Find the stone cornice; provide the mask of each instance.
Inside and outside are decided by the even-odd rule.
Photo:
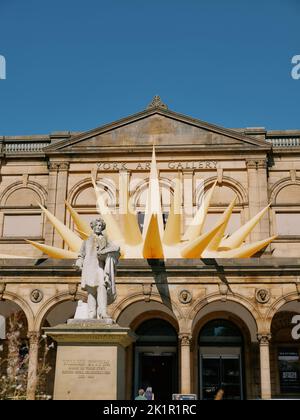
[[[136,340],[136,335],[128,328],[123,328],[117,325],[109,326],[104,326],[100,324],[83,322],[76,325],[68,324],[63,324],[53,327],[44,328],[44,332],[59,343],[80,343],[85,344],[100,343],[103,345],[119,345],[126,347]]]
[[[249,259],[238,259],[218,260],[210,259],[194,260],[172,259],[164,261],[156,260],[153,262],[145,260],[121,260],[118,266],[117,280],[135,278],[151,279],[159,274],[171,278],[195,278],[210,277],[216,281],[220,276],[247,277],[268,277],[295,276],[299,275],[300,265],[300,258],[262,258],[260,259],[253,258]],[[13,278],[15,283],[19,277],[24,282],[25,277],[29,279],[38,277],[42,282],[44,277],[46,282],[53,282],[52,278],[62,278],[69,282],[73,279],[80,279],[74,267],[75,260],[62,260],[42,259],[38,260],[32,259],[0,259],[0,268],[1,276],[7,278]]]

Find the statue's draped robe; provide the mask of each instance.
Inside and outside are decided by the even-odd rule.
[[[120,255],[119,248],[112,244],[108,243],[105,247],[101,249],[103,242],[103,237],[97,237],[93,234],[85,241],[84,241],[80,250],[77,264],[82,266],[81,287],[85,291],[86,286],[97,287],[101,285],[105,285],[107,290],[107,304],[112,304],[116,297],[116,288],[115,284],[116,266]],[[97,250],[97,244],[99,249]]]

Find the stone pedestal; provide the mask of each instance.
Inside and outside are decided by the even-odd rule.
[[[123,328],[115,324],[103,323],[97,320],[73,320],[67,324],[64,324],[49,328],[45,328],[45,332],[58,343],[56,365],[54,391],[54,400],[120,400],[125,399],[125,348],[135,340],[135,335],[127,328]]]

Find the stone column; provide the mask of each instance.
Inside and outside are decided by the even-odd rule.
[[[271,334],[258,334],[257,338],[258,338],[260,349],[260,361],[261,383],[261,399],[271,399],[271,381],[270,366],[269,343],[271,339]]]
[[[28,331],[29,345],[29,364],[28,368],[27,391],[27,400],[35,400],[35,394],[37,385],[38,375],[38,356],[39,344],[40,332],[36,331]]]
[[[190,359],[191,339],[191,335],[184,333],[179,335],[180,344],[181,350],[181,393],[184,394],[190,394],[191,392],[191,368]]]
[[[266,157],[262,159],[253,159],[246,160],[247,169],[248,175],[248,190],[249,212],[249,219],[253,217],[260,211],[268,205],[268,194],[267,171],[267,164]],[[268,212],[252,231],[249,236],[251,241],[256,241],[264,239],[270,236],[270,230]]]
[[[267,168],[267,159],[261,159],[257,161],[257,169],[259,189],[259,205],[260,207],[259,211],[266,207],[268,204],[268,191]],[[261,240],[270,236],[270,232],[269,211],[263,217],[259,224],[260,229]]]
[[[183,170],[183,198],[184,218],[185,224],[184,229],[186,230],[193,218],[193,199],[194,185],[193,187],[194,170],[190,169],[190,170],[185,169],[187,170]]]
[[[48,193],[47,208],[50,212],[56,216],[60,221],[65,222],[65,200],[67,197],[68,171],[69,167],[69,162],[52,162],[50,161],[48,166],[49,168]],[[61,237],[56,233],[49,221],[46,221],[46,225],[45,242],[47,245],[51,245],[59,247],[63,247],[63,241]]]
[[[249,213],[249,219],[255,216],[260,210],[259,183],[258,185],[257,163],[255,159],[246,160],[247,171],[248,175],[248,191]],[[248,239],[252,242],[257,241],[261,239],[260,230],[259,223],[251,232]]]
[[[0,136],[0,184],[2,180],[1,171],[1,169],[3,164],[4,156],[4,137],[2,136]]]

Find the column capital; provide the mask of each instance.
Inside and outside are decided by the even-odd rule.
[[[272,337],[271,333],[259,333],[257,334],[257,338],[258,340],[260,345],[269,345],[269,341],[270,342]]]
[[[62,162],[56,161],[49,161],[48,163],[48,167],[49,171],[68,171],[69,169],[70,163],[66,161],[60,161]]]
[[[183,168],[182,170],[182,174],[187,176],[188,175],[194,175],[195,171],[195,169],[193,168]]]
[[[30,345],[38,344],[39,343],[40,335],[40,331],[28,331],[27,336],[30,342]]]
[[[190,346],[192,341],[192,335],[188,333],[181,333],[178,336],[182,347],[183,346]]]
[[[257,164],[256,160],[250,159],[246,159],[246,165],[247,169],[255,169],[257,168]]]
[[[267,160],[265,159],[261,159],[257,160],[257,168],[260,169],[266,169],[267,167]]]

